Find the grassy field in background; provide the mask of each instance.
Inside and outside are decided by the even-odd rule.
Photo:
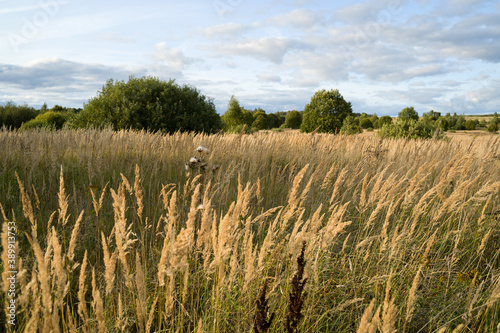
[[[0,130],[0,219],[2,223],[2,283],[0,324],[8,320],[8,226],[16,225],[16,326],[5,326],[15,332],[266,332],[264,321],[269,324],[269,332],[282,332],[295,315],[294,332],[498,332],[500,317],[500,136],[496,134],[474,140],[428,141],[380,140],[372,135],[344,136],[323,134],[275,133],[208,135],[181,134],[167,135],[126,131],[10,131]],[[292,280],[302,266],[296,262],[304,245],[305,265],[300,315],[290,313],[290,294],[298,284]]]

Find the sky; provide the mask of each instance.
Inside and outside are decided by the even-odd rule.
[[[154,76],[164,80],[175,79],[179,85],[189,84],[214,101],[218,112],[223,115],[233,94],[246,109],[263,108],[267,113],[290,110],[302,110],[317,90],[338,89],[346,101],[352,102],[353,112],[383,115],[395,115],[405,107],[413,106],[419,114],[432,110],[443,113],[482,114],[500,111],[500,2],[479,0],[370,0],[366,1],[346,0],[327,1],[301,0],[185,0],[181,1],[79,0],[0,0],[0,103],[11,101],[39,108],[43,103],[79,108],[96,95],[108,79],[127,81],[129,77]]]

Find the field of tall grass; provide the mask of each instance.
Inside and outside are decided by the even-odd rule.
[[[436,141],[381,140],[373,137],[273,133],[209,135],[181,134],[170,135],[125,131],[68,130],[60,131],[7,131],[0,130],[0,218],[2,222],[0,321],[11,332],[419,332],[496,332],[500,331],[500,141],[497,136],[488,141],[467,143]],[[9,325],[9,270],[17,271],[15,283],[16,326]],[[9,226],[15,226],[15,269],[8,268]]]

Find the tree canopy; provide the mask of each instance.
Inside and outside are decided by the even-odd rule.
[[[336,133],[340,131],[344,120],[347,116],[352,115],[352,107],[350,102],[346,102],[338,90],[323,90],[317,91],[311,99],[310,103],[306,105],[303,115],[302,123],[300,128],[302,132],[311,132],[317,129],[319,132],[328,133]]]
[[[220,118],[216,111],[213,101],[200,93],[196,88],[188,85],[179,86],[174,80],[164,81],[158,78],[148,76],[137,78],[131,76],[127,82],[108,80],[96,97],[92,98],[84,105],[84,109],[70,123],[75,127],[85,127],[89,126],[100,127],[111,126],[114,130],[127,129],[135,129],[167,132],[184,131],[204,132],[211,133],[219,131],[222,127]]]

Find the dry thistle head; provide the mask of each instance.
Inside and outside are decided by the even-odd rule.
[[[266,299],[267,285],[267,279],[263,286],[259,297],[256,302],[256,311],[254,319],[254,333],[267,333],[270,327],[275,316],[275,312],[273,312],[267,320],[269,307],[268,303],[268,299]]]
[[[196,150],[200,153],[203,153],[204,152],[208,154],[209,152],[208,148],[206,148],[200,145],[201,146],[198,146]]]
[[[306,293],[302,293],[308,278],[303,278],[304,270],[306,262],[304,259],[304,255],[306,244],[304,240],[302,248],[301,253],[297,259],[297,271],[292,279],[292,289],[290,293],[289,300],[289,307],[288,305],[289,312],[287,316],[286,327],[287,332],[290,333],[298,332],[298,327],[301,320],[303,316],[301,313],[302,307]]]

